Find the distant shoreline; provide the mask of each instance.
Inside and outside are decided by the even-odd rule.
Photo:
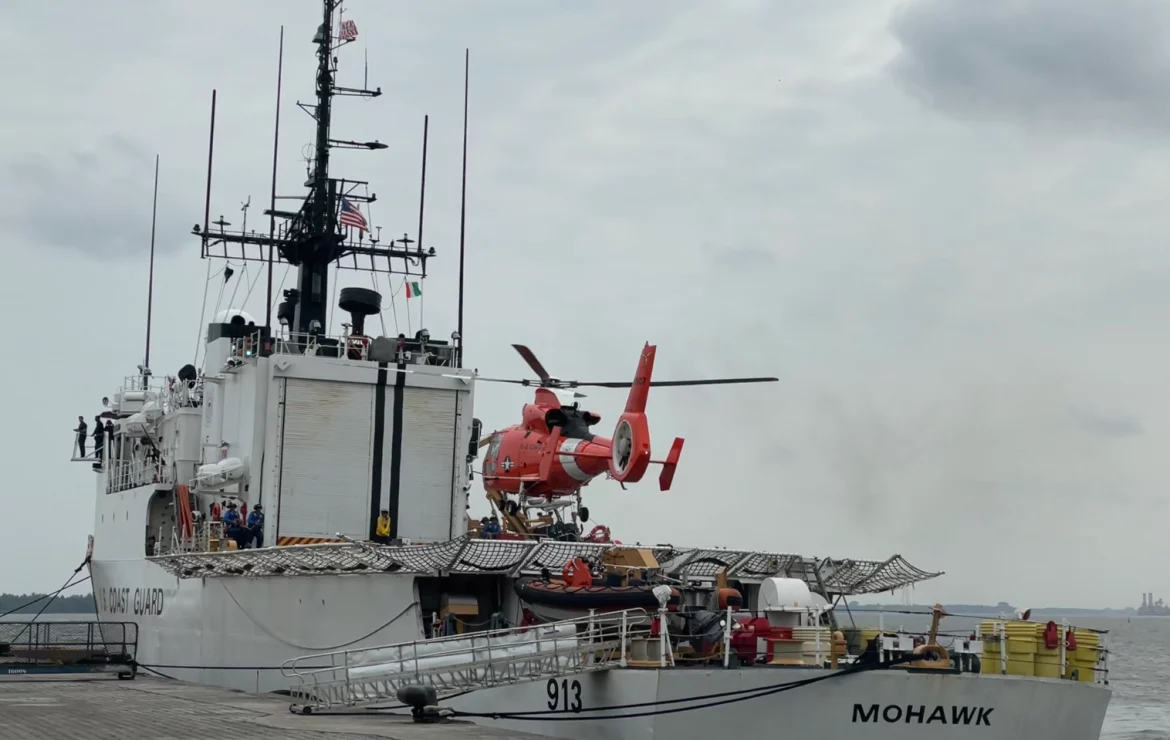
[[[46,599],[44,594],[21,594],[1,593],[0,598],[0,615],[7,613],[16,614],[35,614],[44,609],[44,614],[95,614],[97,610],[94,598],[92,593],[56,597],[46,605]]]

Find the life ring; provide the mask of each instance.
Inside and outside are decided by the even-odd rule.
[[[596,543],[606,543],[610,542],[610,530],[607,526],[599,524],[593,527],[589,534],[587,536],[585,540]]]
[[[592,585],[593,581],[591,572],[588,564],[582,558],[573,558],[566,563],[562,571],[562,578],[566,585],[570,587],[584,588]]]

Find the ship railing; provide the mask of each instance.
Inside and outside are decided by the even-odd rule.
[[[161,461],[115,460],[112,465],[107,463],[107,492],[111,493],[152,484],[169,484],[173,483],[172,469]]]
[[[166,379],[154,379],[153,376],[131,375],[133,376],[124,376],[122,383],[118,389],[121,392],[145,392],[147,399],[152,397],[157,398],[165,394],[166,390]]]
[[[180,408],[197,408],[202,405],[203,393],[203,379],[202,375],[193,381],[184,381],[174,377],[167,377],[167,387],[163,397],[163,407],[165,413]]]
[[[1054,622],[1057,636],[1056,661],[1057,678],[1109,684],[1109,659],[1108,630],[1104,630],[1071,625],[1066,617]],[[1035,648],[1013,657],[1012,645],[1031,640],[1043,640],[1042,629],[1048,622],[1018,619],[1010,620],[1001,614],[998,618],[983,620],[975,627],[974,634],[979,643],[992,648],[984,651],[984,660],[995,661],[990,671],[985,666],[983,671],[1008,675],[1040,675],[1036,670],[1041,652]],[[1036,630],[1035,635],[1014,633],[1013,625],[1027,625]],[[984,634],[982,627],[990,621],[991,633]],[[1075,650],[1068,650],[1070,634],[1075,644]],[[1095,638],[1096,644],[1084,644],[1089,636]],[[1022,660],[1022,655],[1028,655],[1029,660]],[[1045,648],[1046,658],[1052,656]]]
[[[633,609],[554,622],[488,631],[477,631],[437,638],[305,656],[284,661],[282,674],[299,682],[292,690],[295,708],[315,708],[350,707],[395,701],[398,689],[416,684],[433,687],[439,696],[483,688],[555,678],[566,674],[600,670],[627,665],[633,639],[646,640],[650,618],[644,609]]]
[[[287,332],[273,339],[273,353],[295,355],[320,355],[358,360],[368,360],[371,338],[362,336],[344,335],[328,335],[317,333]],[[250,338],[245,341],[259,341],[258,333],[254,338]]]
[[[60,621],[38,622],[0,621],[0,674],[11,675],[98,672],[115,673],[126,678],[134,675],[138,636],[137,624],[132,622]]]
[[[369,360],[373,337],[361,335],[327,335],[318,333],[286,332],[273,338],[266,338],[258,331],[252,334],[232,341],[229,362],[241,363],[263,353],[261,348],[267,345],[272,354],[320,356],[335,357],[356,360]],[[458,342],[454,339],[450,342],[430,339],[426,340],[404,338],[396,348],[394,361],[405,364],[453,367],[458,365]]]
[[[211,552],[216,552],[227,549],[224,535],[223,524],[221,520],[202,520],[195,523],[192,535],[186,537],[181,526],[170,526],[170,551],[163,553],[156,553],[169,555],[182,554],[199,554]],[[163,529],[161,526],[158,542],[164,541],[162,535]]]

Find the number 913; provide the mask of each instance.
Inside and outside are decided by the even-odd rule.
[[[546,688],[548,699],[547,705],[550,710],[571,711],[575,713],[580,712],[582,707],[581,694],[581,683],[575,679],[570,682],[568,679],[561,679],[558,683],[557,679],[549,679]]]

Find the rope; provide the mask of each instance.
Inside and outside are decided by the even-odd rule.
[[[3,613],[0,613],[0,618],[8,616],[37,603],[42,600],[47,599],[51,601],[62,592],[66,590],[89,580],[89,576],[77,581],[72,583],[68,582],[65,586],[52,593],[42,595],[32,600]],[[77,572],[76,570],[70,577],[71,582],[73,577]],[[42,612],[38,612],[38,616]]]
[[[384,319],[384,312],[379,310],[379,319],[381,324],[382,334],[384,337],[386,334],[386,325]],[[371,271],[370,275],[372,284],[375,292],[379,292],[378,289],[377,273]]]
[[[277,309],[277,306],[281,299],[283,287],[288,276],[292,264],[286,264],[286,268],[284,272],[277,290],[273,294],[273,303],[271,307],[271,312],[275,313]]]
[[[328,326],[324,327],[324,336],[333,336],[332,331],[333,321],[335,313],[336,301],[336,297],[340,275],[340,271],[335,269],[332,294],[330,301],[327,321]],[[326,266],[326,273],[328,273],[328,266]]]
[[[252,293],[260,278],[265,274],[264,270],[257,269],[255,278],[251,282],[248,290],[241,304],[241,308],[242,310],[246,309],[248,301]]]
[[[90,579],[88,575],[84,578],[74,583],[73,580],[80,571],[89,564],[90,560],[88,555],[70,575],[64,585],[51,594],[39,597],[28,604],[22,605],[13,610],[0,615],[0,617],[6,616],[20,609],[47,598],[47,601],[37,613],[9,642],[15,643],[44,612],[52,602],[60,593],[69,588],[84,582]]]
[[[201,345],[201,339],[203,335],[204,319],[207,299],[208,289],[211,277],[211,261],[207,259],[207,275],[205,279],[205,287],[199,322],[197,329],[196,342],[193,365],[198,365],[198,358]]]
[[[760,687],[665,700],[582,708],[572,714],[577,715],[590,712],[615,711],[648,707],[653,708],[691,702],[708,702],[697,705],[597,717],[565,716],[563,710],[535,710],[519,712],[489,712],[483,713],[454,711],[453,716],[527,721],[580,721],[626,719],[686,712],[726,705],[764,697],[828,680],[842,677],[869,670],[886,669],[901,663],[920,660],[922,656],[906,655],[883,663],[857,664],[828,674],[800,680],[768,685]]]
[[[1033,624],[1046,624],[1048,621],[1030,620],[1023,620],[1012,618],[1003,618],[998,615],[990,615],[986,614],[980,615],[960,614],[944,611],[944,617],[950,617],[983,621],[1026,621]],[[932,611],[924,611],[881,609],[881,613],[890,614],[897,614],[919,616],[930,616]],[[1108,634],[1109,630],[1084,627],[1075,628],[1099,634]],[[892,629],[887,631],[897,631]]]
[[[244,262],[241,268],[241,273],[237,280],[236,284],[229,300],[228,310],[231,310],[235,305],[235,299],[241,284],[246,281],[249,264],[248,262]]]
[[[371,636],[391,625],[418,605],[417,601],[407,605],[404,609],[391,619],[368,633],[350,641],[333,646],[313,647],[296,644],[273,633],[262,623],[254,618],[239,602],[227,586],[223,584],[223,589],[244,615],[271,638],[291,647],[310,652],[328,652],[344,648],[366,639]]]

